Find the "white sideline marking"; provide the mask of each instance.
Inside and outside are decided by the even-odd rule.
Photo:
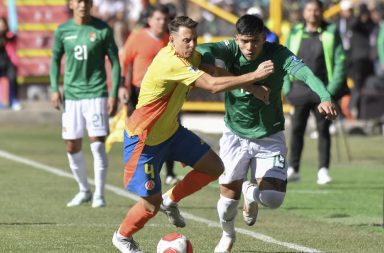
[[[30,166],[35,168],[41,170],[54,174],[58,176],[65,177],[73,179],[74,178],[72,174],[64,171],[61,169],[50,166],[28,159],[18,156],[2,150],[0,150],[0,157]],[[235,228],[238,233],[246,235],[265,242],[275,244],[291,249],[295,250],[299,252],[312,253],[322,253],[322,251],[316,249],[310,248],[292,243],[285,242],[279,241],[273,238],[263,234],[240,228]],[[221,228],[220,224],[211,220],[196,216],[192,214],[184,212],[181,212],[183,216],[191,220],[205,224],[210,227],[214,227]],[[126,197],[138,201],[139,197],[124,190],[118,187],[106,184],[106,189],[111,191],[120,196]],[[89,182],[94,186],[94,181],[89,178]]]

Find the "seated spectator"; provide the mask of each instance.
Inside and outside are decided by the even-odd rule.
[[[18,61],[16,53],[16,35],[9,31],[7,20],[5,17],[0,17],[0,77],[5,77],[8,79],[10,88],[9,97],[9,104],[4,106],[9,106],[14,110],[20,110],[21,108],[20,102],[18,100],[17,70]]]
[[[111,28],[113,28],[115,42],[120,50],[123,46],[125,41],[128,36],[129,31],[125,22],[125,2],[121,0],[94,0],[94,11],[93,15],[99,18],[108,23]]]

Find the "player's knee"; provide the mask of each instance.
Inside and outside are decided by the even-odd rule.
[[[272,190],[262,190],[264,191],[260,191],[260,200],[262,203],[264,205],[270,208],[275,209],[281,206],[284,200],[285,196],[285,192],[283,192]]]
[[[239,201],[240,200],[236,200],[224,197],[225,196],[220,196],[220,198],[217,205],[218,214],[221,221],[229,221],[233,220],[236,216],[237,212],[237,208]]]

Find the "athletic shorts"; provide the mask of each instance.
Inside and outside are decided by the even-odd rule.
[[[255,140],[253,140],[242,138],[233,133],[228,128],[224,128],[223,135],[220,140],[220,155],[225,167],[225,171],[219,178],[219,184],[228,184],[234,181],[246,179],[249,168],[251,171],[251,182],[258,178],[269,177],[285,180],[287,179],[287,172],[286,160],[287,150],[283,131],[274,134],[270,136]]]
[[[134,193],[142,197],[150,196],[161,191],[161,186],[160,171],[165,160],[178,161],[186,165],[193,167],[209,150],[210,146],[203,141],[195,134],[184,127],[180,126],[176,132],[167,140],[159,145],[151,146],[143,144],[138,136],[128,136],[126,132],[124,132],[124,154],[125,170],[124,177],[125,189]]]
[[[64,111],[62,115],[62,139],[69,140],[78,139],[83,137],[85,128],[87,128],[88,136],[93,137],[107,136],[109,131],[109,127],[107,107],[107,98],[96,98],[92,99],[72,100],[64,100]]]

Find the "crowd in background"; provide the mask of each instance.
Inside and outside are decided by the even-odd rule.
[[[362,98],[365,89],[375,89],[380,92],[384,92],[384,77],[381,84],[377,84],[384,73],[384,60],[379,58],[382,48],[378,46],[380,27],[384,27],[384,1],[375,1],[353,4],[353,1],[347,0],[337,1],[329,0],[324,2],[326,9],[336,4],[340,4],[341,10],[339,14],[332,18],[329,22],[335,23],[338,27],[347,56],[348,76],[348,84],[351,89],[351,95],[345,98],[342,110],[345,117],[352,119],[365,118],[360,111]],[[94,0],[94,15],[99,17],[108,22],[114,29],[116,42],[119,48],[122,48],[126,39],[132,31],[136,30],[146,25],[146,10],[150,5],[148,1],[138,0]],[[179,16],[185,14],[199,22],[198,35],[208,38],[216,36],[235,36],[235,31],[233,25],[209,12],[191,4],[185,5],[187,1],[160,0],[159,3],[171,5]],[[240,16],[251,12],[258,15],[265,20],[267,26],[271,28],[273,20],[269,19],[269,1],[243,0],[236,1],[232,0],[208,0],[213,4],[232,14]],[[283,15],[282,30],[280,36],[280,43],[284,44],[291,27],[302,20],[302,7],[306,1],[289,0],[283,2]],[[373,79],[374,75],[380,79]]]
[[[339,1],[328,0],[324,2],[326,9],[340,2],[341,12],[329,21],[337,24],[347,56],[348,72],[348,84],[351,89],[351,96],[344,102],[343,112],[345,117],[353,119],[365,118],[360,111],[363,95],[367,89],[374,89],[376,93],[384,93],[384,46],[378,42],[384,40],[384,1],[357,1],[343,0]],[[105,21],[113,28],[115,41],[120,51],[131,32],[146,26],[146,17],[150,3],[145,0],[94,0],[92,15],[100,18]],[[187,15],[199,22],[198,35],[206,37],[221,36],[233,36],[235,32],[233,25],[209,12],[187,1],[161,0],[157,3],[168,4],[176,15]],[[273,20],[269,19],[269,1],[261,0],[209,0],[209,2],[235,15],[240,16],[250,11],[257,14],[264,19],[267,26],[271,28]],[[288,0],[283,2],[283,15],[282,30],[280,36],[280,43],[285,44],[286,37],[294,24],[302,20],[301,9],[305,1]],[[0,75],[4,76],[7,72],[1,68]],[[4,43],[0,43],[0,51],[4,53],[3,47]],[[9,62],[14,65],[14,60]]]

